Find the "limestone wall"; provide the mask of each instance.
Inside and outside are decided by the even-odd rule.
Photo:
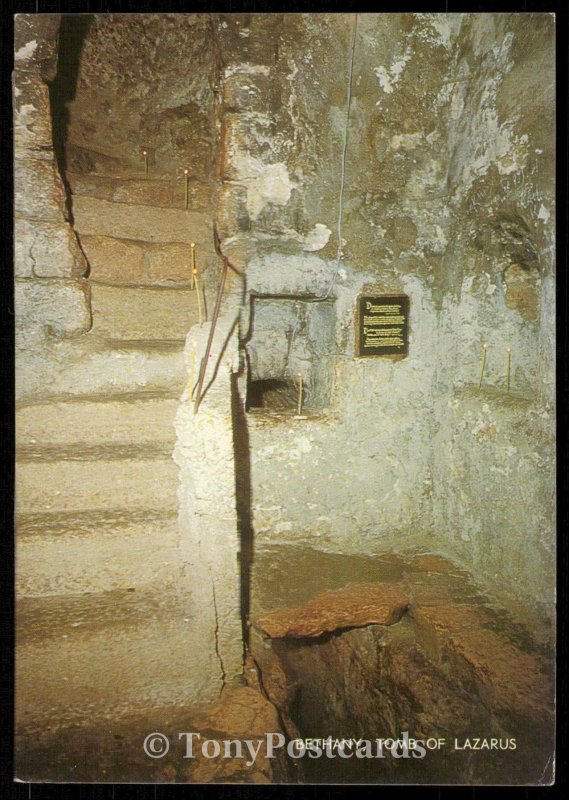
[[[70,223],[65,190],[54,153],[49,88],[57,69],[59,15],[20,15],[15,17],[15,67],[13,77],[14,109],[15,251],[16,346],[19,354],[19,378],[26,368],[33,370],[34,357],[42,359],[59,340],[79,335],[90,329],[91,321],[88,285],[83,279],[87,266]]]
[[[328,550],[375,552],[412,547],[436,549],[456,557],[495,593],[551,607],[553,576],[554,229],[553,18],[548,14],[528,15],[284,15],[220,17],[226,64],[222,79],[222,117],[225,134],[223,185],[218,206],[224,251],[245,274],[249,292],[242,332],[253,379],[271,378],[292,384],[301,369],[315,404],[307,420],[292,420],[293,413],[249,413],[256,543],[306,541]],[[354,357],[354,312],[357,293],[371,288],[379,293],[402,292],[411,296],[410,349],[405,361]],[[482,392],[477,392],[483,343],[489,345]],[[332,343],[316,320],[320,313],[335,330]],[[511,392],[505,392],[507,348],[511,348]],[[333,377],[330,386],[319,393],[322,370]]]

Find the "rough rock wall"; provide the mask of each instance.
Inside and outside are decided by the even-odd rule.
[[[553,231],[553,18],[549,15],[424,15],[420,14],[221,16],[220,29],[227,66],[222,76],[224,155],[223,188],[218,209],[223,249],[237,268],[245,270],[248,296],[242,332],[254,381],[269,378],[292,383],[300,370],[314,399],[319,365],[334,377],[305,422],[259,411],[249,415],[252,462],[254,524],[258,543],[308,540],[327,550],[376,552],[413,546],[442,550],[471,567],[493,590],[516,594],[523,603],[550,602],[553,583],[553,390],[554,386]],[[364,289],[410,295],[410,354],[404,361],[354,358],[355,296]],[[332,346],[315,319],[331,304],[334,335]],[[483,342],[489,345],[482,392],[477,392]],[[512,350],[511,393],[505,393],[506,348]],[[268,345],[279,338],[278,355],[271,360]],[[490,446],[482,431],[497,435]]]
[[[439,480],[435,485],[435,523],[445,537],[446,550],[466,562],[491,585],[510,593],[523,604],[551,616],[554,608],[555,434],[554,145],[554,20],[550,14],[515,15],[474,15],[466,17],[456,56],[458,71],[466,79],[454,89],[456,124],[450,141],[448,183],[452,193],[452,213],[456,220],[446,273],[453,283],[443,302],[440,383],[452,390],[441,403],[433,460]],[[483,392],[472,391],[472,370],[480,358],[482,341],[489,345]],[[507,349],[511,347],[511,394],[506,393]]]
[[[56,346],[58,339],[79,335],[89,329],[91,322],[88,286],[82,278],[86,269],[86,263],[69,222],[65,190],[54,153],[52,131],[49,84],[55,77],[57,66],[58,31],[60,20],[58,15],[20,15],[15,18],[14,121],[15,155],[15,211],[16,341],[19,354],[19,373],[32,368],[34,354],[42,359],[51,345]]]
[[[90,16],[79,41],[70,34],[69,52],[79,48],[74,62],[69,65],[71,87],[64,88],[68,117],[65,135],[65,171],[72,190],[75,223],[90,266],[90,279],[114,285],[187,286],[190,279],[188,242],[196,242],[198,267],[209,282],[209,272],[216,264],[211,225],[215,179],[216,137],[213,115],[213,82],[216,50],[212,41],[212,14],[107,14]],[[185,169],[188,173],[188,206],[185,210]]]

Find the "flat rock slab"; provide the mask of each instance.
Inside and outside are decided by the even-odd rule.
[[[112,202],[91,197],[76,195],[73,202],[73,210],[76,230],[81,234],[108,236],[121,239],[163,243],[182,242],[188,243],[193,241],[198,244],[211,243],[212,239],[211,225],[204,215],[184,209],[164,208],[154,208],[150,206]]]
[[[257,620],[255,625],[271,638],[279,638],[290,637],[294,638],[317,637],[325,633],[356,627],[363,627],[371,624],[390,625],[400,620],[408,605],[410,599],[402,590],[392,585],[351,584],[338,590],[322,593],[300,608],[278,610]]]
[[[199,322],[197,292],[177,289],[166,289],[111,287],[92,283],[91,292],[91,304],[93,319],[93,330],[96,334],[114,339],[177,340],[184,342],[188,329]]]

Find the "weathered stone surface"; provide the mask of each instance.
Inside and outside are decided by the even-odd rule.
[[[161,443],[165,446],[174,445],[175,437],[173,422],[178,400],[174,397],[127,397],[123,399],[82,399],[26,405],[18,409],[16,425],[17,445],[29,447],[42,444],[69,448],[74,445],[79,449],[107,444],[124,446],[136,442],[143,445]],[[109,427],[109,419],[113,419],[113,426]],[[86,418],[90,424],[85,425]]]
[[[271,80],[270,72],[258,65],[256,69],[251,64],[243,65],[234,72],[230,70],[230,73],[223,83],[223,102],[227,109],[243,112],[266,111],[272,104],[272,99],[276,86]]]
[[[93,174],[104,180],[122,178],[126,180],[131,179],[141,180],[145,179],[144,166],[139,147],[132,152],[127,152],[126,157],[130,156],[131,162],[122,157],[112,155],[68,142],[65,149],[66,155],[66,166],[69,171],[76,174]]]
[[[53,145],[49,88],[34,75],[17,71],[15,75],[14,96],[14,147],[16,153],[22,154],[26,151],[34,157],[49,160],[53,157]]]
[[[156,182],[133,181],[116,188],[112,195],[112,200],[117,203],[139,204],[148,205],[156,207],[169,207],[173,205],[174,186],[170,184],[160,184]]]
[[[398,621],[406,610],[408,603],[408,597],[401,589],[388,586],[375,586],[367,584],[354,584],[336,591],[325,593],[315,598],[302,608],[277,611],[255,621],[256,626],[272,638],[285,638],[318,637],[324,633],[347,628],[362,627],[372,624],[390,625]]]
[[[165,393],[179,395],[185,384],[183,350],[178,341],[143,340],[106,342],[98,337],[82,337],[76,341],[66,343],[57,350],[52,361],[33,349],[26,353],[26,369],[20,369],[16,375],[17,397],[26,401],[36,399],[40,395],[46,399],[67,395],[80,398],[112,394],[121,397],[131,397],[133,393]]]
[[[19,630],[26,631],[26,640],[19,649],[16,706],[18,734],[39,737],[38,732],[47,733],[95,721],[108,727],[110,706],[115,720],[151,709],[162,709],[169,705],[183,707],[190,701],[187,680],[197,659],[184,645],[192,622],[185,608],[175,601],[171,587],[166,588],[157,604],[155,593],[119,591],[27,600],[19,606]],[[164,641],[169,641],[169,647],[164,649]],[[34,765],[26,764],[28,771]]]
[[[15,222],[15,272],[17,277],[55,277],[62,278],[83,277],[87,268],[87,263],[70,225],[64,222],[33,221],[16,217]]]
[[[267,734],[276,733],[283,733],[277,710],[260,692],[248,687],[240,687],[225,691],[220,701],[196,721],[198,729],[210,732],[211,738],[219,740],[253,738],[262,741],[260,750],[254,764],[247,766],[246,762],[251,758],[244,753],[242,757],[229,759],[223,758],[223,749],[218,757],[207,758],[198,750],[194,761],[189,764],[186,777],[192,782],[201,783],[240,783],[261,784],[285,782],[291,779],[293,772],[283,752],[275,750],[275,757],[268,759],[267,744]]]
[[[170,657],[170,669],[164,670],[159,659],[149,648],[159,640],[160,634],[179,645],[192,621],[173,609],[174,613],[169,625],[165,620],[153,621],[154,636],[147,630],[147,647],[143,648],[146,664],[138,659],[141,653],[134,653],[133,658],[148,678],[151,674],[169,682],[172,693],[169,699],[162,688],[152,700],[152,685],[138,683],[139,697],[135,707],[110,722],[98,715],[99,708],[82,724],[69,724],[64,728],[42,732],[40,736],[30,728],[29,735],[19,735],[16,773],[21,780],[68,781],[79,780],[86,783],[104,780],[119,783],[133,782],[191,784],[207,780],[217,783],[290,783],[295,781],[296,770],[286,758],[284,747],[275,751],[276,758],[267,759],[263,750],[254,763],[246,766],[251,757],[245,742],[233,732],[231,723],[243,717],[252,720],[255,730],[262,731],[253,739],[264,739],[266,733],[279,733],[282,728],[262,695],[240,687],[228,688],[211,708],[183,696],[184,679],[179,667],[187,653],[180,649],[180,662],[162,649],[163,658]],[[186,737],[172,736],[170,751],[159,759],[149,758],[140,745],[149,732],[162,730],[197,733],[201,736],[193,738],[193,759],[186,757]],[[224,759],[224,741],[242,740],[242,757]],[[203,755],[202,746],[209,738],[220,742],[220,756],[209,760]],[[116,645],[120,627],[113,625],[115,639],[110,642],[113,656],[119,655],[122,649]],[[120,610],[127,604],[117,591],[111,596]],[[145,625],[156,610],[148,607]],[[77,686],[73,682],[70,694],[75,698]],[[81,645],[80,636],[74,636],[74,643]],[[217,727],[210,720],[209,713],[214,715]],[[225,722],[221,710],[225,707],[227,711]],[[102,664],[97,653],[97,669]],[[140,699],[150,695],[149,703]],[[161,705],[156,704],[158,699],[166,702]]]
[[[188,244],[158,244],[120,239],[104,236],[81,235],[80,241],[89,262],[91,279],[98,282],[120,286],[174,286],[187,287],[190,283],[190,250]],[[201,248],[197,250],[196,263],[200,273],[209,265],[209,257],[205,257]]]
[[[271,127],[272,119],[266,114],[257,114],[253,115],[227,112],[224,116],[222,134],[224,146],[221,156],[221,179],[228,181],[262,180],[263,173],[270,175],[270,164],[264,162],[263,157],[266,153],[266,138],[267,128]]]
[[[91,291],[91,304],[94,333],[114,339],[175,340],[184,341],[189,329],[198,322],[198,313],[197,300],[195,291],[174,290],[143,288],[118,288],[93,284]]]
[[[44,80],[52,80],[55,76],[57,61],[58,34],[62,17],[58,14],[43,14],[16,14],[14,21],[14,32],[15,64],[16,70],[32,70],[37,69]]]
[[[426,555],[418,556],[412,563],[418,570],[430,573],[443,574],[456,571],[456,568],[448,560],[440,556],[429,554]]]
[[[239,273],[244,275],[249,263],[257,253],[255,242],[248,237],[237,236],[221,242],[221,251],[228,260],[232,268]]]
[[[114,15],[95,15],[83,43],[79,61],[79,85],[70,106],[69,143],[81,147],[96,159],[98,154],[117,160],[117,166],[128,165],[131,172],[143,176],[142,148],[148,149],[151,175],[171,178],[187,167],[192,175],[212,177],[214,132],[212,111],[213,99],[210,78],[214,68],[215,48],[211,46],[212,16],[208,14],[118,14]],[[191,74],[184,77],[180,70],[180,63],[192,64]],[[113,175],[110,161],[105,168],[105,173]],[[141,59],[140,42],[145,42],[144,55]]]
[[[219,192],[216,213],[216,222],[218,234],[222,241],[226,239],[249,229],[250,225],[249,215],[246,204],[247,190],[244,185],[232,183],[223,183]]]
[[[65,192],[55,162],[38,159],[16,157],[14,161],[14,181],[15,199],[14,203],[16,215],[39,220],[61,222],[65,217]]]
[[[224,40],[221,114],[224,162],[220,173],[232,179],[219,197],[217,215],[225,255],[247,278],[247,289],[305,295],[319,270],[318,294],[336,298],[335,353],[329,357],[334,383],[326,422],[308,424],[299,436],[275,425],[266,437],[251,423],[254,514],[262,541],[312,539],[343,549],[384,548],[420,537],[442,553],[449,549],[504,595],[527,603],[527,591],[552,609],[542,587],[553,584],[551,495],[546,488],[548,455],[534,445],[540,432],[517,438],[524,412],[521,407],[493,420],[496,398],[469,409],[454,394],[455,387],[478,384],[481,342],[492,341],[483,383],[504,391],[507,347],[512,348],[512,392],[548,396],[543,419],[551,417],[554,346],[552,316],[539,311],[553,271],[553,19],[546,15],[507,17],[496,15],[283,15],[274,63],[241,57],[243,39],[252,47],[256,20],[231,19],[220,33]],[[394,367],[381,360],[353,361],[354,299],[366,286],[378,293],[402,292],[410,295],[414,329],[408,359]],[[314,258],[323,266],[294,273],[303,248],[324,242],[318,232],[329,236]],[[521,466],[532,510],[521,519],[520,481],[510,479]],[[257,348],[283,334],[280,315],[270,337],[260,316]],[[381,491],[382,515],[371,515],[369,498]],[[316,489],[322,505],[334,513],[309,513]],[[306,373],[326,349],[319,346],[306,360]],[[496,446],[490,447],[490,433],[495,424]],[[407,421],[401,425],[401,408],[409,409]],[[431,454],[422,460],[423,444]]]
[[[518,311],[526,319],[534,320],[538,318],[540,297],[539,290],[539,274],[533,270],[513,264],[504,271],[505,293],[505,302],[507,307]]]
[[[116,238],[158,243],[189,242],[193,241],[199,244],[209,244],[212,238],[211,227],[202,215],[182,209],[164,208],[157,210],[148,206],[115,203],[91,197],[75,195],[73,205],[73,210],[76,230],[81,234],[112,237]]]
[[[275,256],[255,259],[248,264],[247,275],[248,288],[253,294],[266,295],[276,295],[313,298],[335,298],[335,288],[333,282],[335,266],[316,256],[300,254],[294,258]],[[276,262],[287,265],[285,269],[279,270],[275,269]]]
[[[140,205],[147,205],[157,207],[172,207],[175,188],[173,181],[162,181],[133,178],[129,180],[103,176],[68,172],[67,176],[73,195],[91,196],[103,200]]]
[[[278,36],[282,29],[283,15],[276,13],[270,14],[219,14],[220,26],[217,31],[221,41],[221,52],[224,63],[234,62],[238,64],[244,62],[255,65],[273,65],[278,53]]]
[[[16,345],[25,347],[39,336],[70,337],[76,336],[89,330],[91,326],[91,317],[89,303],[89,291],[87,285],[79,281],[48,280],[40,282],[23,280],[16,280],[15,289],[16,329]]]
[[[18,523],[16,588],[19,597],[43,597],[108,592],[135,587],[139,590],[163,592],[177,570],[177,527],[175,510],[170,514],[157,512],[103,511],[62,514],[50,512],[19,517]]]
[[[456,659],[464,659],[472,671],[474,680],[483,690],[487,705],[502,713],[518,712],[538,720],[552,714],[553,690],[551,666],[538,655],[526,651],[510,641],[495,628],[487,611],[483,608],[466,605],[453,608],[433,606],[423,606],[410,610],[418,625],[433,629],[439,639],[439,648]]]
[[[238,312],[238,299],[227,295],[216,327],[198,409],[196,414],[193,394],[209,335],[209,324],[194,326],[187,337],[185,349],[186,385],[175,420],[177,436],[174,458],[180,469],[180,540],[181,560],[199,621],[192,635],[192,647],[198,648],[203,655],[203,665],[196,678],[203,686],[204,697],[213,699],[219,687],[242,672],[243,656],[241,599],[239,587],[240,569],[237,557],[239,530],[236,493],[233,415],[237,413],[234,383],[239,361],[235,323]]]
[[[177,469],[171,458],[163,454],[159,457],[147,459],[141,458],[139,452],[126,453],[124,458],[115,459],[112,453],[101,448],[98,458],[81,461],[66,460],[47,462],[19,462],[17,470],[18,491],[17,506],[18,513],[79,512],[88,509],[95,511],[108,509],[111,503],[116,507],[124,509],[171,509],[176,507]]]
[[[145,248],[143,244],[104,236],[93,236],[81,234],[80,238],[81,244],[89,263],[90,271],[90,278],[95,281],[123,285],[145,283],[145,275],[144,264]]]
[[[188,285],[190,278],[190,251],[188,245],[173,245],[150,247],[145,250],[144,264],[146,283],[167,285],[171,284],[180,285]],[[199,272],[203,271],[203,250],[196,248],[196,264]]]

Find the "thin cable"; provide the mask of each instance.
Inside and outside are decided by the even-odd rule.
[[[343,203],[345,183],[346,160],[348,143],[348,135],[352,95],[353,77],[353,70],[354,64],[358,14],[356,13],[354,16],[349,72],[348,92],[347,101],[346,122],[342,154],[341,159],[341,177],[339,203],[338,226],[337,225],[338,235],[337,266],[339,265],[342,254],[342,234],[343,212]]]
[[[340,263],[342,256],[342,246],[343,207],[345,183],[346,162],[348,143],[348,133],[350,118],[350,113],[352,97],[355,50],[357,34],[358,14],[356,13],[354,17],[350,58],[349,67],[349,74],[346,115],[346,121],[344,137],[341,159],[341,177],[339,199],[338,221],[337,225],[338,245],[336,261],[336,268],[330,285],[325,295],[318,299],[323,300],[328,298],[335,284],[339,274]]]

